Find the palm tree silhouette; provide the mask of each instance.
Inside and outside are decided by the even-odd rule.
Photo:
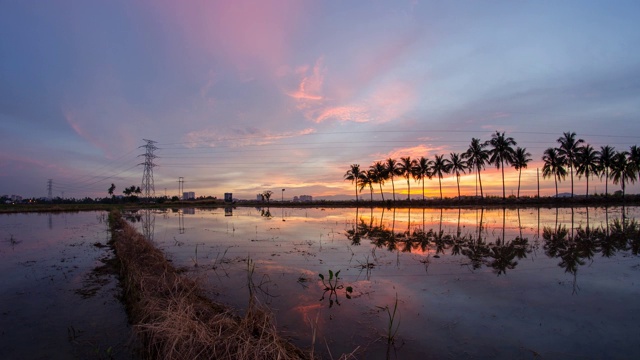
[[[583,139],[575,139],[576,133],[574,132],[564,132],[562,137],[558,138],[557,141],[561,145],[558,148],[558,152],[564,159],[566,163],[570,170],[571,180],[571,197],[573,198],[574,193],[573,180],[573,170],[577,163],[577,157],[580,150],[580,144],[585,142]]]
[[[463,160],[462,156],[458,153],[450,153],[449,172],[452,172],[456,177],[457,182],[458,198],[460,198],[460,179],[461,173],[465,173],[467,168],[467,164]]]
[[[489,163],[494,164],[497,169],[502,169],[503,196],[503,200],[506,199],[505,183],[504,176],[504,169],[505,163],[510,164],[513,162],[514,152],[513,146],[516,146],[516,141],[511,137],[505,137],[505,133],[496,131],[496,133],[492,135],[492,139],[488,143],[493,147],[490,151],[490,156]]]
[[[483,197],[483,191],[481,179],[480,175],[480,171],[484,168],[485,164],[489,162],[489,151],[485,149],[487,143],[485,142],[481,143],[479,138],[472,138],[471,143],[468,148],[466,152],[462,154],[463,158],[468,160],[469,164],[469,167],[475,169],[477,173],[477,178],[480,184],[480,189],[481,197]],[[477,186],[476,188],[476,197],[477,195]]]
[[[640,172],[640,148],[636,145],[634,145],[630,147],[630,149],[628,159],[632,164],[632,165],[635,169],[636,173]]]
[[[360,181],[360,193],[367,185],[370,189],[371,203],[373,200],[372,196],[373,192],[373,187],[374,179],[375,175],[373,174],[371,170],[364,172],[363,173],[363,174]]]
[[[388,175],[391,180],[392,184],[392,189],[393,199],[394,203],[396,201],[395,196],[394,176],[396,175],[400,175],[398,168],[398,164],[396,160],[392,158],[388,158],[385,163]]]
[[[637,174],[635,165],[629,159],[629,152],[625,151],[616,153],[614,157],[610,175],[614,184],[621,183],[622,195],[623,193],[623,200],[625,196],[625,191],[626,183],[634,183],[637,179]]]
[[[543,169],[543,177],[546,178],[550,177],[554,177],[555,182],[556,194],[556,199],[558,196],[558,182],[566,177],[567,172],[564,166],[564,160],[562,156],[558,152],[557,148],[550,148],[546,149],[542,158],[544,162]]]
[[[360,165],[358,164],[352,164],[349,169],[345,174],[343,179],[348,180],[355,184],[356,198],[356,203],[358,200],[358,186],[360,183],[365,173],[363,170],[360,170]]]
[[[576,173],[580,178],[583,174],[586,179],[586,196],[588,199],[589,193],[589,177],[594,175],[598,175],[600,171],[600,167],[598,163],[598,158],[599,154],[591,145],[587,144],[579,151],[576,161]]]
[[[435,159],[432,164],[432,168],[431,172],[432,176],[437,176],[439,181],[439,186],[441,201],[443,197],[442,192],[441,180],[445,174],[449,173],[449,167],[450,161],[444,158],[444,154],[439,155],[435,155]]]
[[[609,172],[612,166],[615,153],[616,153],[614,147],[607,145],[600,148],[602,149],[598,152],[598,156],[597,158],[600,169],[600,173],[601,177],[604,176],[605,180],[605,196],[608,197],[608,188]]]
[[[432,168],[433,161],[429,160],[423,156],[416,162],[415,171],[415,175],[418,176],[418,179],[422,180],[422,192],[423,202],[425,199],[425,195],[424,188],[425,178],[432,178],[431,168]]]
[[[416,164],[416,161],[408,156],[406,157],[401,157],[401,161],[398,165],[398,171],[402,176],[406,178],[408,187],[408,196],[407,200],[410,200],[410,183],[409,178],[414,174],[414,168]]]
[[[389,178],[389,174],[386,167],[382,162],[378,161],[371,165],[369,171],[373,178],[373,182],[379,184],[382,201],[384,201],[384,197],[382,189],[382,185],[384,185],[384,182]]]
[[[531,154],[526,151],[526,148],[517,147],[514,154],[513,163],[514,168],[519,172],[518,183],[517,198],[519,198],[520,187],[521,183],[521,177],[522,169],[527,167],[527,163],[531,161]]]

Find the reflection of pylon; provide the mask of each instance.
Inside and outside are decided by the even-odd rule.
[[[157,166],[152,162],[156,157],[153,152],[158,148],[154,145],[156,142],[151,140],[143,139],[147,144],[139,147],[142,147],[146,149],[145,154],[138,155],[145,158],[144,162],[138,165],[144,165],[141,188],[144,196],[148,202],[151,197],[155,196],[154,182],[153,177],[153,167]]]

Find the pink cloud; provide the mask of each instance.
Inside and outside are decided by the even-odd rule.
[[[63,114],[67,122],[77,135],[78,135],[85,140],[90,143],[95,147],[101,149],[106,153],[110,147],[106,144],[98,139],[89,132],[84,129],[80,124],[79,116],[76,112],[69,109],[63,109]]]
[[[213,130],[207,129],[189,132],[184,137],[184,141],[189,143],[188,147],[193,147],[204,144],[214,148],[218,145],[222,145],[234,147],[239,147],[253,145],[264,145],[273,143],[277,140],[302,136],[314,133],[315,129],[309,128],[298,131],[274,133],[255,128],[240,129],[232,130],[231,134]]]
[[[219,58],[224,58],[229,63],[235,65],[240,73],[250,73],[257,64],[262,64],[271,69],[276,69],[285,63],[284,59],[289,55],[291,39],[300,24],[305,22],[305,3],[295,0],[267,1],[244,0],[234,1],[197,1],[188,3],[168,1],[163,3],[160,10],[165,18],[174,23],[181,30],[189,49],[205,50]],[[153,8],[158,5],[154,1]]]

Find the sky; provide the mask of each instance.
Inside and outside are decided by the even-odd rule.
[[[543,150],[560,145],[556,141],[565,132],[573,132],[597,149],[607,144],[623,151],[640,141],[640,1],[309,1],[303,0],[239,1],[26,1],[0,0],[0,195],[48,196],[48,179],[52,180],[52,195],[68,198],[104,197],[113,182],[119,195],[127,186],[142,184],[145,139],[155,141],[153,180],[156,195],[178,195],[180,176],[185,191],[221,198],[226,191],[238,198],[255,199],[256,194],[270,189],[277,200],[306,195],[328,199],[355,198],[355,188],[344,176],[352,163],[366,169],[378,160],[465,152],[473,137],[488,141],[496,131],[504,132],[531,153],[533,159],[522,173],[521,195],[536,195]],[[481,172],[486,195],[502,195],[501,173],[492,166]],[[507,167],[505,177],[508,196],[517,192],[518,171]],[[475,196],[475,174],[461,176],[461,193]],[[456,180],[451,174],[442,180],[444,196],[456,196]],[[540,195],[555,194],[554,181],[540,177]],[[426,196],[439,196],[437,179],[425,181]],[[395,192],[404,198],[408,192],[406,180],[395,178]],[[604,180],[590,179],[590,192],[604,192]],[[422,197],[422,183],[409,183],[412,198]],[[586,180],[575,177],[575,194],[586,192]],[[560,183],[560,192],[570,192],[570,178]],[[387,198],[392,192],[389,182],[382,188]],[[621,189],[609,182],[609,192]],[[639,192],[637,183],[626,192]]]

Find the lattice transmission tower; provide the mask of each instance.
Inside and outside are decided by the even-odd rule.
[[[154,151],[158,149],[155,145],[156,141],[151,140],[143,139],[147,144],[139,147],[147,149],[144,154],[138,156],[144,156],[144,162],[139,164],[144,166],[141,189],[143,194],[148,202],[150,198],[155,196],[154,182],[153,175],[153,168],[156,166],[153,161],[156,157]]]

